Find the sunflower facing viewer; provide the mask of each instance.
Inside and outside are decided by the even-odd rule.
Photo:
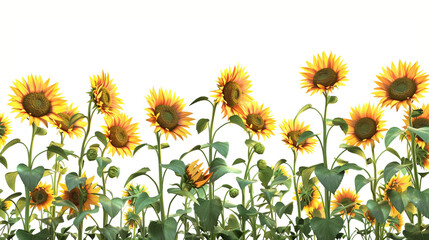
[[[291,148],[296,151],[311,153],[314,151],[314,148],[316,144],[316,140],[312,137],[307,139],[300,143],[298,143],[299,138],[304,131],[309,131],[309,125],[304,126],[304,122],[300,123],[298,122],[300,121],[292,119],[288,121],[284,120],[280,126],[280,127],[282,131],[283,138],[283,142]]]
[[[93,185],[94,176],[86,179],[85,184],[82,190],[83,192],[83,202],[82,211],[90,210],[91,205],[95,205],[99,206],[99,197],[95,194],[100,191],[100,189],[95,182]],[[79,209],[79,205],[81,196],[78,186],[71,190],[68,189],[66,184],[61,183],[60,185],[62,189],[61,192],[63,193],[61,196],[63,200],[68,200],[72,202]],[[62,207],[61,213],[69,209],[69,215],[72,215],[75,211],[74,209],[66,207]],[[86,178],[86,172],[81,176]]]
[[[49,211],[50,206],[52,205],[52,201],[54,200],[53,191],[51,187],[51,185],[40,183],[39,183],[37,187],[33,190],[30,197],[31,197],[30,202],[33,204],[32,207],[38,207],[36,208],[40,211],[41,211],[43,207],[46,211]]]
[[[244,119],[244,122],[248,130],[252,132],[258,136],[258,140],[262,136],[265,140],[265,137],[269,137],[274,134],[273,131],[276,127],[274,118],[270,114],[270,108],[263,108],[263,103],[261,106],[256,102],[250,102],[244,106],[242,118]]]
[[[119,104],[123,104],[122,99],[118,98],[117,88],[115,84],[112,83],[112,79],[109,78],[109,73],[105,73],[103,69],[101,75],[93,75],[92,79],[90,76],[91,84],[91,92],[90,92],[92,99],[99,111],[110,116],[117,114],[122,108]]]
[[[7,117],[4,117],[4,114],[1,114],[0,117],[0,147],[4,146],[6,142],[7,138],[7,134],[8,135],[11,133],[10,122]]]
[[[78,108],[73,108],[72,104],[68,105],[67,105],[63,112],[59,113],[58,114],[61,119],[62,120],[55,120],[52,125],[56,126],[59,130],[59,132],[66,134],[71,138],[73,138],[73,136],[79,137],[83,136],[84,128],[87,124],[84,120],[83,118],[78,120],[75,122],[69,127],[69,122],[72,116],[78,113]]]

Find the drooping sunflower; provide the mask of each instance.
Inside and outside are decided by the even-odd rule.
[[[317,209],[318,207],[320,196],[319,192],[316,187],[317,186],[309,186],[305,187],[300,183],[298,187],[298,195],[300,199],[301,205],[301,206],[305,212],[310,212],[314,209]],[[293,200],[297,200],[295,195],[294,193]]]
[[[322,202],[320,202],[318,201],[316,205],[318,206],[315,208],[307,208],[306,211],[307,216],[311,219],[315,217],[324,218],[325,218],[325,213]]]
[[[70,138],[73,138],[73,136],[79,137],[83,137],[84,128],[87,124],[82,117],[81,119],[80,119],[74,122],[70,127],[68,126],[70,121],[71,117],[77,113],[78,113],[78,107],[74,108],[73,109],[73,104],[69,104],[71,105],[67,105],[63,112],[59,113],[58,114],[61,120],[57,120],[53,121],[53,125],[57,127],[61,133],[67,134]]]
[[[183,111],[185,106],[182,99],[176,96],[176,94],[161,88],[157,94],[154,88],[150,91],[150,95],[146,96],[146,98],[149,104],[150,108],[146,108],[149,117],[147,121],[151,122],[151,126],[155,126],[155,132],[161,131],[160,134],[165,134],[166,138],[171,134],[176,141],[177,136],[182,139],[191,134],[185,129],[194,124],[191,121],[195,119],[188,117],[192,113]]]
[[[138,227],[140,222],[141,222],[140,216],[137,214],[135,212],[134,208],[128,208],[128,209],[124,214],[125,225],[129,227],[130,228],[136,228]]]
[[[0,147],[4,146],[6,142],[7,138],[7,137],[12,131],[10,127],[10,120],[6,117],[4,117],[4,114],[1,114],[0,117]]]
[[[86,179],[84,188],[82,189],[83,193],[83,204],[82,209],[83,211],[90,210],[91,206],[89,205],[95,205],[99,206],[99,199],[98,195],[96,195],[100,190],[100,189],[95,182],[93,185],[94,176]],[[60,185],[62,189],[61,191],[62,195],[61,196],[63,200],[68,200],[72,202],[78,209],[79,207],[80,197],[80,192],[78,188],[79,187],[76,187],[70,191],[68,189],[66,184],[61,183]],[[69,215],[72,215],[75,211],[74,209],[70,208],[69,213]],[[69,207],[63,207],[61,211],[62,212],[66,211]],[[82,176],[82,177],[86,177],[86,173],[85,172]]]
[[[109,153],[115,154],[115,152],[122,157],[127,156],[132,156],[132,151],[135,147],[141,141],[136,131],[138,130],[138,123],[131,124],[132,118],[128,118],[127,114],[119,113],[119,114],[111,116],[106,115],[104,118],[107,126],[102,126],[104,134],[109,141],[108,143]]]
[[[359,195],[354,192],[356,191],[348,189],[347,190],[343,188],[340,192],[339,189],[334,196],[335,200],[334,199],[331,203],[331,209],[333,210],[338,207],[346,207],[344,211],[343,209],[340,213],[344,216],[345,214],[349,215],[354,216],[355,214],[353,210],[358,209],[360,204],[363,201],[359,200]]]
[[[51,185],[44,183],[44,184],[40,182],[36,188],[31,192],[31,196],[30,202],[32,205],[32,207],[38,207],[36,208],[40,211],[41,211],[43,207],[46,211],[48,211],[52,204],[53,199],[54,201],[53,191],[51,187]]]
[[[407,105],[410,105],[412,101],[418,102],[418,99],[423,97],[422,93],[426,92],[428,84],[428,76],[420,70],[417,62],[413,64],[400,61],[397,69],[392,61],[391,68],[388,67],[384,68],[382,73],[376,77],[380,80],[374,82],[378,85],[373,93],[377,97],[381,98],[380,102],[383,108],[385,106],[395,107],[398,112],[400,105],[407,109]]]
[[[307,62],[307,67],[301,67],[306,72],[301,72],[301,74],[304,78],[301,83],[302,87],[307,89],[307,93],[311,92],[311,96],[315,93],[332,92],[333,89],[339,86],[344,86],[344,82],[347,81],[346,76],[348,72],[346,65],[339,57],[330,53],[329,58],[323,51],[322,55],[313,56],[313,63]]]
[[[429,104],[423,104],[422,108],[423,112],[420,116],[412,118],[411,120],[412,124],[412,127],[415,128],[429,127]],[[416,136],[416,142],[421,148],[425,148],[426,142],[418,136]],[[403,120],[406,125],[404,128],[405,128],[410,125],[408,120],[410,116],[410,114],[408,110],[406,110],[405,113],[404,120]],[[407,132],[407,137],[410,141],[411,140],[411,136],[408,130]]]
[[[395,222],[389,220],[388,218],[387,221],[386,226],[390,226],[395,228],[398,232],[401,232],[403,224],[404,226],[404,222],[405,223],[402,215],[403,214],[397,213],[394,214],[390,216],[395,219]]]
[[[288,177],[286,178],[291,178],[291,177],[288,173],[284,165],[282,165],[278,166],[278,167],[274,173],[274,178],[275,178],[282,175]]]
[[[364,149],[369,145],[373,145],[375,141],[379,142],[379,139],[383,137],[381,132],[388,130],[384,128],[386,121],[381,120],[383,115],[383,110],[378,106],[371,105],[369,102],[361,107],[360,105],[354,108],[352,108],[350,113],[351,119],[345,119],[345,120],[349,126],[347,135],[345,141],[350,145],[358,146],[362,145]]]
[[[132,183],[128,183],[125,189],[124,191],[123,189],[123,195],[124,197],[135,196],[128,200],[128,204],[133,208],[138,195],[141,193],[146,192],[148,193],[147,188],[146,186],[142,184],[143,185],[137,184],[135,187]]]
[[[119,93],[118,94],[116,84],[111,83],[113,79],[109,79],[109,73],[105,73],[103,69],[101,76],[97,74],[90,78],[91,82],[91,97],[99,111],[110,116],[117,114],[122,108],[119,104],[123,104],[123,100],[118,97]]]
[[[215,102],[222,102],[222,111],[224,115],[223,117],[229,117],[233,115],[243,115],[243,108],[245,103],[250,101],[254,99],[248,94],[252,92],[248,89],[252,86],[250,80],[248,80],[249,76],[244,69],[245,68],[238,65],[233,68],[232,72],[230,67],[221,72],[221,77],[218,78],[218,89],[211,92],[216,93],[211,97],[216,97]]]
[[[5,211],[9,210],[10,206],[11,208],[12,202],[8,200],[4,201],[3,199],[0,199],[0,210]]]
[[[53,120],[61,120],[57,113],[64,111],[66,101],[58,93],[58,83],[49,86],[49,79],[44,82],[40,76],[34,76],[32,75],[27,77],[26,81],[23,77],[21,81],[17,80],[14,83],[15,87],[10,87],[16,95],[10,95],[11,97],[9,104],[12,108],[12,112],[18,112],[17,118],[21,117],[21,122],[28,118],[31,126],[34,122],[37,127],[42,122],[47,127],[49,122],[53,123]]]
[[[190,164],[186,167],[186,172],[187,180],[193,187],[198,188],[202,187],[202,186],[208,182],[213,173],[209,173],[208,174],[209,170],[208,168],[204,173],[203,171],[205,170],[201,168],[201,167],[203,163],[198,164],[198,160],[196,160]]]
[[[269,107],[263,109],[263,104],[259,106],[257,102],[249,102],[244,105],[242,117],[246,126],[248,130],[254,133],[258,136],[258,140],[262,136],[265,140],[265,137],[269,137],[274,134],[273,131],[276,127],[274,118],[270,115],[270,111]]]
[[[385,187],[384,192],[384,200],[388,200],[389,203],[391,207],[391,214],[394,214],[398,212],[391,202],[387,194],[389,189],[390,190],[394,190],[399,193],[406,191],[407,187],[412,185],[411,181],[411,177],[412,176],[408,175],[401,176],[400,172],[398,172],[398,174],[392,177],[388,183]]]
[[[312,153],[316,144],[316,140],[312,137],[308,138],[302,142],[298,144],[299,137],[306,131],[309,131],[309,125],[304,126],[303,122],[301,123],[297,120],[290,119],[289,121],[284,120],[280,126],[280,127],[282,131],[283,140],[288,146],[296,151],[298,151],[299,150],[302,154],[304,151],[308,153]]]

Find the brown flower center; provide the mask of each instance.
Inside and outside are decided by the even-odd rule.
[[[377,130],[377,123],[371,118],[367,117],[359,119],[357,122],[356,122],[354,127],[355,135],[361,140],[369,139],[376,134]]]
[[[337,74],[333,69],[329,68],[324,68],[316,72],[313,78],[313,82],[314,86],[317,86],[319,84],[325,86],[325,87],[332,86],[336,83],[338,79],[338,75]]]
[[[249,114],[246,119],[246,123],[250,126],[251,126],[251,129],[256,132],[257,131],[264,129],[265,124],[264,123],[264,119],[258,114]]]
[[[111,103],[111,98],[110,93],[108,89],[104,87],[102,87],[101,90],[101,95],[100,100],[105,106],[109,107]]]
[[[127,133],[125,129],[119,126],[112,126],[110,129],[110,133],[109,137],[111,144],[115,147],[120,148],[126,146],[129,138]]]
[[[393,81],[390,85],[388,89],[388,93],[390,98],[394,100],[402,101],[411,98],[417,90],[417,86],[415,82],[411,79],[407,78],[403,77],[405,78],[399,78]]]
[[[37,189],[34,189],[31,195],[31,197],[34,203],[38,205],[38,204],[42,204],[46,202],[48,198],[48,194],[45,190],[40,188],[35,188]]]
[[[4,122],[0,122],[0,138],[2,138],[5,133],[6,129],[6,126],[2,123]]]
[[[75,206],[79,207],[80,199],[80,192],[78,188],[79,187],[76,187],[70,191],[70,199],[67,200],[70,200]],[[85,203],[87,199],[87,193],[86,189],[82,189],[83,196],[82,197],[82,203]]]
[[[31,92],[24,96],[22,102],[23,107],[28,114],[35,117],[41,117],[46,115],[50,112],[51,108],[51,103],[47,98],[43,92]]]
[[[160,105],[155,108],[155,115],[158,115],[157,121],[159,125],[163,128],[168,130],[172,130],[176,128],[178,124],[179,121],[179,117],[177,112],[173,107],[166,105]]]
[[[355,202],[351,199],[347,197],[346,197],[342,199],[338,202],[344,207],[345,207],[346,213],[351,213],[355,205]]]
[[[236,83],[231,81],[227,83],[226,83],[224,87],[222,92],[223,94],[223,96],[226,102],[229,107],[233,107],[239,104],[240,99],[242,94],[240,86]]]
[[[61,129],[62,130],[66,132],[69,130],[68,126],[70,118],[70,116],[64,113],[60,113],[57,115],[59,115],[62,120],[63,121],[58,121],[56,122],[60,125]]]
[[[287,135],[292,141],[294,146],[297,147],[297,143],[301,134],[300,131],[292,131],[287,134]]]

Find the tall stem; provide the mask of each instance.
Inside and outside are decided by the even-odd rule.
[[[161,144],[160,140],[161,136],[160,131],[156,132],[157,146],[158,165],[159,183],[159,191],[160,199],[161,217],[161,221],[164,222],[166,217],[165,214],[164,202],[163,193],[163,185],[162,166],[161,148]]]
[[[324,167],[328,168],[327,151],[327,123],[326,125],[327,120],[326,115],[327,117],[328,97],[328,93],[324,91],[325,103],[323,119],[323,141],[322,139],[323,145],[322,151],[323,153],[323,157]],[[330,219],[330,194],[329,190],[325,187],[325,207],[324,205],[325,211],[325,215],[327,219]]]
[[[371,145],[372,155],[372,159],[374,175],[374,180],[371,184],[371,189],[373,197],[373,200],[377,202],[376,194],[377,188],[377,171],[375,153],[375,145],[373,144]],[[380,238],[380,225],[378,221],[376,219],[375,221],[375,230],[376,240],[379,240]]]
[[[413,167],[414,177],[414,187],[419,191],[420,191],[420,187],[419,176],[417,170],[416,148],[415,137],[416,137],[413,132],[409,131],[410,133],[411,138],[412,158]],[[413,127],[412,119],[411,114],[412,116],[412,108],[410,103],[409,106],[409,126],[412,127]],[[418,210],[417,216],[418,218],[418,227],[420,228],[422,224],[422,215],[420,211]]]
[[[293,150],[292,151],[294,155],[293,170],[293,182],[294,186],[295,194],[297,205],[298,213],[298,217],[301,218],[301,206],[300,199],[298,191],[298,186],[296,173],[296,169],[297,155],[299,153]],[[302,233],[300,230],[299,234],[299,238],[300,240],[303,238]]]
[[[25,222],[24,229],[25,231],[29,231],[30,229],[30,191],[26,186],[25,188],[26,198],[25,217]],[[37,127],[33,122],[32,127],[32,133],[30,147],[28,154],[28,168],[31,169],[32,169],[32,156],[33,146],[35,135],[37,128]]]
[[[217,102],[216,101],[213,105],[212,114],[209,129],[209,167],[211,166],[213,159],[213,147],[212,145],[214,140],[213,137],[213,133],[214,121],[217,104]],[[210,201],[214,199],[214,191],[215,187],[214,186],[214,182],[210,181],[209,184],[209,199]],[[213,230],[210,234],[210,239],[213,240],[215,239],[215,234]]]

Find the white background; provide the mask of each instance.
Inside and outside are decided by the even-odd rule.
[[[349,72],[345,86],[335,90],[334,95],[338,96],[339,102],[331,106],[328,114],[330,118],[339,117],[349,118],[350,108],[369,101],[379,103],[371,94],[375,86],[376,75],[393,61],[396,65],[398,60],[419,62],[423,71],[429,71],[429,19],[426,1],[212,1],[120,1],[79,1],[75,2],[39,1],[17,2],[1,1],[0,9],[0,110],[12,120],[13,133],[8,139],[19,138],[29,144],[31,129],[27,121],[21,123],[8,105],[12,82],[30,74],[41,75],[44,80],[50,78],[51,83],[59,82],[60,93],[86,114],[90,77],[104,70],[110,73],[124,102],[124,111],[140,124],[139,132],[143,142],[155,144],[154,130],[146,120],[146,97],[151,87],[172,89],[188,104],[200,96],[211,96],[221,71],[238,63],[245,67],[252,81],[252,95],[258,102],[270,107],[277,122],[292,118],[303,105],[310,103],[321,110],[324,98],[318,94],[311,96],[300,87],[301,69],[315,54],[332,52],[340,56],[347,65]],[[113,157],[113,164],[121,167],[121,178],[109,180],[109,188],[119,197],[126,177],[141,167],[150,167],[156,179],[156,153],[145,149],[132,158]],[[226,161],[230,164],[238,157],[246,158],[245,134],[235,125],[220,131],[217,141],[230,141],[230,153]],[[167,140],[171,147],[163,152],[165,162],[175,159],[195,145],[208,142],[207,132],[198,135],[193,125],[190,130],[192,136],[183,141]],[[292,160],[291,152],[281,141],[280,128],[276,127],[275,136],[265,141],[266,152],[262,157],[271,165],[281,158]],[[0,175],[16,170],[16,164],[28,162],[22,147],[14,147],[5,154],[10,168],[0,167]],[[184,108],[196,119],[209,118],[210,108],[205,102]],[[329,146],[330,162],[339,152],[338,146],[345,136],[337,128],[333,132]],[[388,120],[387,127],[402,126],[403,111],[386,109],[384,119]],[[52,140],[59,141],[59,136],[54,128],[49,128],[49,136],[37,137],[36,152],[43,150]],[[311,130],[321,133],[320,121],[314,112],[306,112],[299,119],[311,124]],[[321,153],[319,145],[315,154],[300,156],[299,164],[307,166],[322,162]],[[67,140],[65,148],[79,152],[81,139]],[[354,188],[354,173],[345,176],[342,186]],[[363,159],[346,153],[343,158],[363,166]],[[134,182],[147,184],[152,196],[157,191],[143,176]],[[386,154],[380,161],[379,168],[394,160],[394,156]],[[92,130],[101,131],[102,115],[97,115]],[[49,168],[54,163],[45,160],[43,155],[35,163]],[[94,161],[85,165],[89,175],[96,175]],[[204,158],[196,153],[184,158],[185,163]],[[11,191],[1,179],[0,188],[4,190],[1,196],[6,197]],[[226,175],[222,180],[236,185],[234,175]],[[72,171],[76,171],[77,161],[72,159],[68,166]],[[225,122],[218,111],[216,121],[217,125]],[[171,173],[166,181],[173,182],[179,180]],[[22,183],[17,179],[17,191],[23,191]],[[380,143],[375,150],[380,153],[385,147]],[[282,200],[286,203],[292,199],[291,194]],[[369,200],[369,194],[363,194],[362,200]],[[360,193],[369,192],[368,185]],[[404,151],[399,147],[402,156]]]

